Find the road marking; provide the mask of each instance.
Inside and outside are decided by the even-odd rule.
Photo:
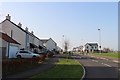
[[[99,59],[108,60],[106,61],[110,60],[106,58],[101,58]]]
[[[120,69],[118,69],[119,70],[120,72]]]
[[[90,57],[94,57],[96,56],[92,56]]]
[[[99,58],[102,59],[107,59],[105,58]]]
[[[110,60],[105,58],[104,58],[104,60]]]
[[[116,60],[113,60],[113,62],[120,63]]]
[[[94,62],[99,62],[96,60],[91,60]]]
[[[109,67],[111,67],[113,66],[103,63],[102,64]]]

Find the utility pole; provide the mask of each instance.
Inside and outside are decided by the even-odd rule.
[[[98,29],[99,33],[99,43],[100,53],[101,55],[101,29]]]

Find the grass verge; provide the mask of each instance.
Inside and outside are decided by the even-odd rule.
[[[116,58],[120,58],[120,54],[119,56],[118,53],[89,53],[92,55],[103,57]]]
[[[47,79],[50,78],[57,78],[57,80],[59,79],[62,80],[60,79],[65,79],[65,80],[69,78],[69,79],[73,79],[74,78],[80,80],[80,78],[82,78],[84,71],[82,66],[79,62],[79,61],[72,59],[60,59],[56,66],[48,71],[41,73],[32,77],[31,76],[31,80],[32,80],[36,79],[34,80],[41,78]]]

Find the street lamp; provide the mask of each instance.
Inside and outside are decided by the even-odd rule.
[[[99,44],[100,46],[99,45],[100,51],[101,54],[101,29],[98,29],[99,33]]]
[[[62,35],[62,41],[63,53],[64,51],[64,35]]]

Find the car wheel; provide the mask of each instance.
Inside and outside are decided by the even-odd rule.
[[[21,56],[19,55],[16,57],[19,59],[21,59]]]
[[[36,56],[33,56],[33,58],[36,58]]]

